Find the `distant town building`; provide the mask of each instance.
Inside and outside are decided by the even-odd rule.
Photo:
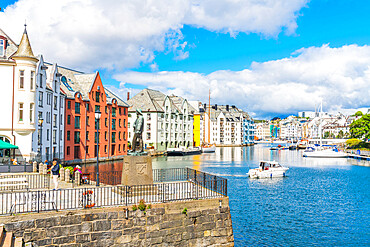
[[[126,102],[130,105],[129,112],[129,130],[128,128],[130,142],[133,135],[133,124],[136,118],[136,110],[140,109],[144,116],[145,127],[143,133],[143,141],[146,148],[152,147],[161,151],[180,146],[188,147],[193,146],[193,117],[196,110],[189,104],[187,100],[181,97],[172,95],[168,96],[159,91],[150,89],[144,89]]]
[[[66,161],[91,159],[97,157],[97,145],[99,141],[99,157],[123,156],[127,154],[127,131],[128,105],[115,94],[103,86],[99,72],[92,74],[88,74],[58,66],[58,71],[61,75],[61,88],[66,93],[65,112],[65,143],[64,158]],[[101,116],[99,122],[95,118],[95,112],[100,110]],[[97,129],[99,129],[99,135],[97,135]]]

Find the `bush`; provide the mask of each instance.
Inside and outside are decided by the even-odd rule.
[[[182,214],[188,215],[187,214],[187,208],[184,208],[182,212]]]
[[[73,175],[73,172],[74,168],[71,166],[67,166],[63,168],[65,168],[65,170],[69,170],[71,175],[72,173]]]
[[[142,210],[140,211],[145,211],[147,207],[147,205],[146,205],[144,200],[142,198],[139,202],[138,209]]]
[[[361,140],[354,138],[347,140],[346,143],[349,147],[354,147],[360,144],[361,142]]]
[[[133,211],[137,211],[138,208],[137,205],[133,205],[132,208]]]

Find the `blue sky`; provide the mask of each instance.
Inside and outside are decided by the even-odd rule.
[[[370,88],[369,73],[370,11],[370,0],[346,0],[283,0],[281,5],[288,2],[288,6],[276,5],[273,0],[263,2],[272,11],[264,16],[264,11],[257,13],[248,13],[247,9],[238,12],[237,8],[247,4],[249,9],[255,9],[254,1],[245,0],[241,6],[233,6],[226,1],[211,1],[211,5],[220,5],[219,12],[210,10],[209,6],[200,2],[195,7],[185,1],[159,1],[158,6],[148,6],[149,12],[132,13],[135,6],[121,11],[125,17],[116,27],[112,19],[112,28],[108,27],[105,34],[100,25],[86,21],[86,26],[80,29],[74,27],[65,20],[53,16],[37,19],[35,10],[31,9],[38,2],[40,7],[47,0],[20,0],[15,7],[5,8],[16,1],[3,0],[1,4],[0,27],[17,41],[20,37],[21,24],[27,19],[29,33],[33,47],[49,61],[56,62],[61,65],[88,72],[99,70],[103,77],[103,82],[125,98],[126,92],[136,93],[140,89],[148,87],[183,96],[191,100],[207,101],[209,87],[213,103],[226,104],[235,104],[258,118],[295,114],[301,110],[312,110],[319,101],[324,101],[324,109],[331,111],[343,111],[370,106],[370,101],[363,99],[362,93],[368,93]],[[92,1],[92,5],[81,11],[81,15],[89,17],[91,13],[96,14],[96,10],[112,11],[108,4],[114,5],[112,0],[103,5],[97,1]],[[75,12],[68,10],[75,8],[67,3],[54,6],[49,2],[43,7],[45,12],[49,8],[67,10],[67,16],[73,19]],[[75,46],[68,46],[63,37],[70,37],[91,48],[74,50]],[[206,15],[202,17],[191,9],[199,6],[204,8]],[[165,12],[174,14],[152,14],[154,9],[160,9],[164,6],[169,9]],[[43,34],[50,27],[55,29],[59,36],[51,37],[53,33]],[[128,24],[123,34],[118,34],[122,29],[123,22]],[[92,42],[97,37],[103,36],[104,42]],[[120,1],[125,5],[134,5],[133,1]],[[60,48],[56,52],[52,47],[51,43]],[[47,35],[47,44],[45,39],[41,40],[42,35]],[[91,55],[92,48],[98,55]],[[187,14],[180,11],[189,8]],[[314,68],[315,72],[310,74],[309,70]],[[15,20],[10,24],[9,17]],[[73,54],[64,55],[73,50]],[[62,54],[57,52],[66,49]],[[266,102],[267,97],[271,103]],[[332,61],[344,61],[338,63]]]

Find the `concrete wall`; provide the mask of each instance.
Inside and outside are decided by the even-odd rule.
[[[27,244],[31,242],[40,246],[69,246],[74,247],[97,246],[111,247],[122,246],[226,246],[234,246],[234,240],[228,198],[197,200],[186,202],[178,202],[153,205],[153,208],[146,211],[132,211],[132,207],[128,207],[129,211],[128,219],[124,216],[126,207],[121,207],[57,212],[0,217],[0,223],[4,224],[6,231],[13,231],[15,236],[22,236]],[[187,215],[181,212],[187,207]]]

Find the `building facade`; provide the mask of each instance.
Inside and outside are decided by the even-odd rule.
[[[188,102],[187,100],[181,97],[172,95],[168,96],[156,90],[144,89],[126,102],[130,105],[129,112],[129,126],[128,130],[130,144],[133,136],[133,124],[137,116],[136,110],[139,109],[143,112],[145,126],[143,133],[143,141],[146,148],[152,147],[160,151],[168,150],[166,148],[173,148],[183,146],[188,147],[193,146],[193,118],[195,110]]]
[[[52,160],[53,158],[64,159],[64,150],[65,108],[65,100],[66,94],[61,90],[60,81],[61,74],[58,72],[58,68],[56,64],[49,64],[44,62],[43,56],[39,56],[39,61],[37,65],[36,76],[36,102],[35,106],[36,120],[36,129],[38,130],[33,133],[32,142],[32,151],[37,154],[36,159],[41,161],[48,160]]]
[[[112,156],[122,156],[127,154],[127,140],[128,106],[124,101],[108,89],[103,86],[99,73],[91,74],[87,74],[58,66],[58,70],[61,75],[61,88],[66,93],[65,108],[65,138],[64,159],[67,161],[81,161],[96,158],[98,154],[100,158],[108,158]],[[95,112],[101,112],[101,116],[99,120],[95,120]]]
[[[15,157],[20,161],[28,161],[36,155],[32,152],[32,134],[36,128],[35,108],[36,90],[36,72],[38,59],[34,56],[27,33],[26,27],[19,45],[18,45],[0,29],[0,69],[2,106],[0,112],[2,119],[0,122],[0,139],[4,141],[20,147],[15,150]]]

